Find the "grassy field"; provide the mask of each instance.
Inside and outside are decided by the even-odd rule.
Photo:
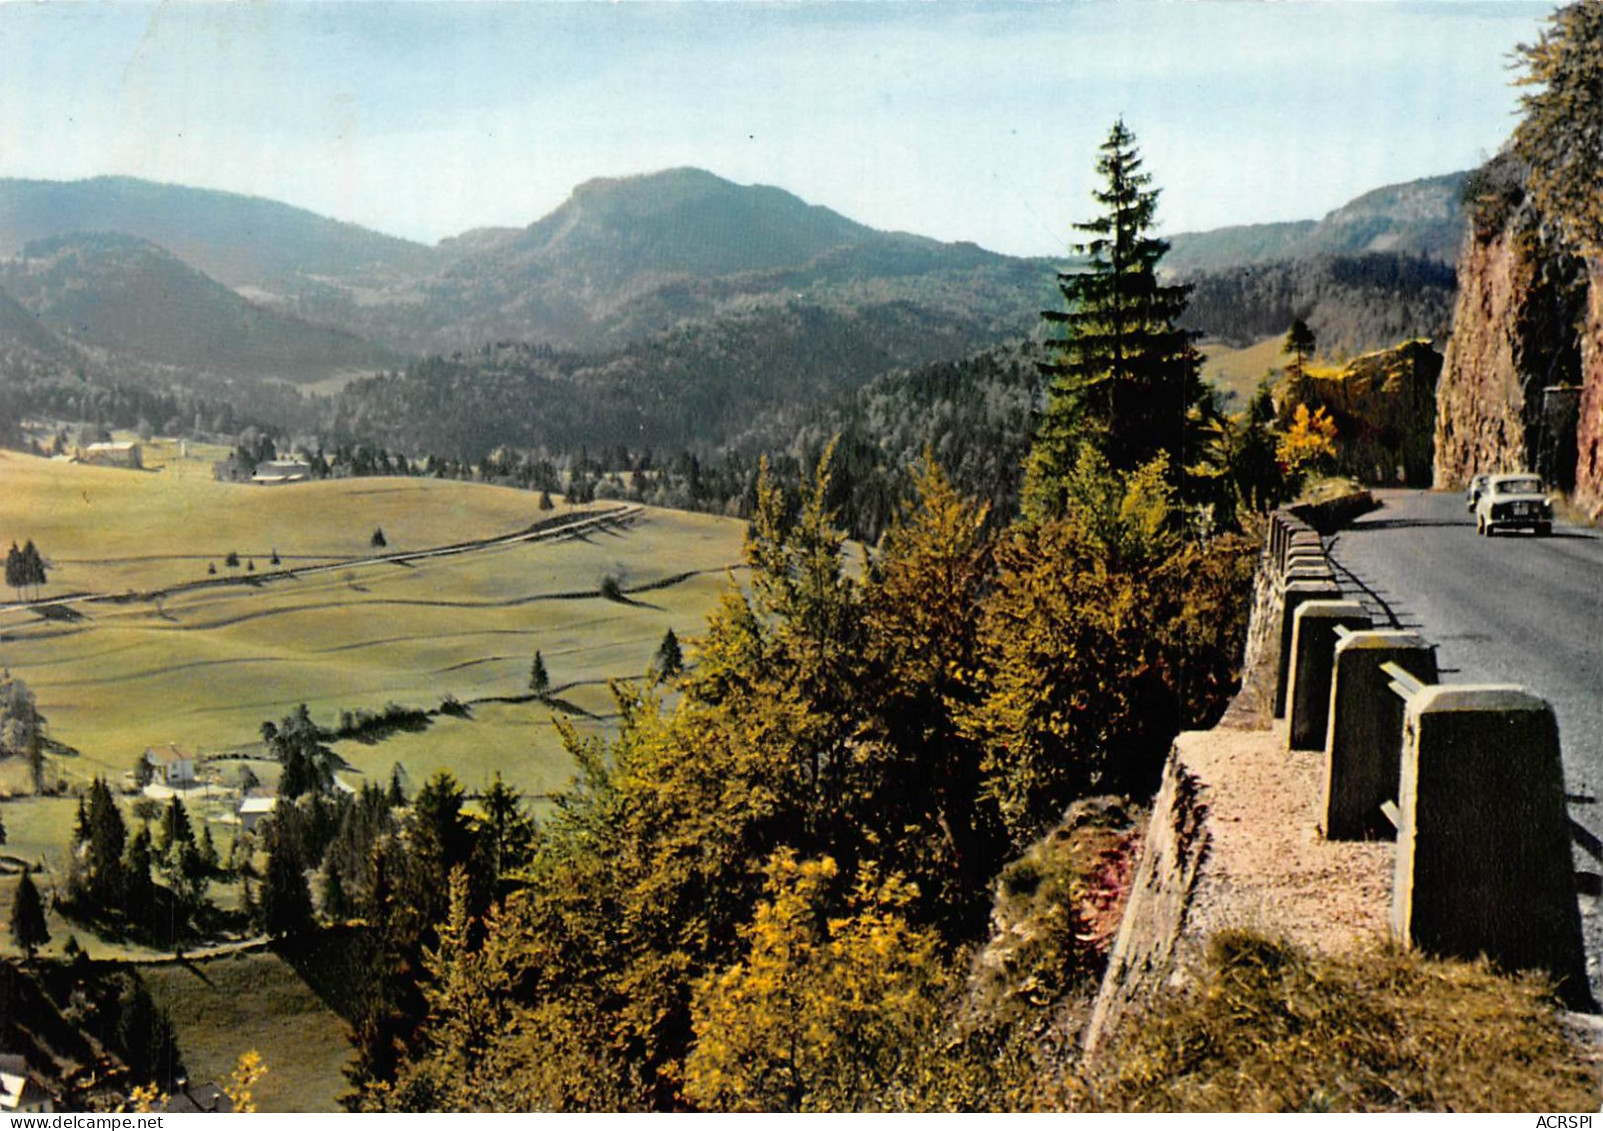
[[[225,1083],[242,1053],[253,1049],[261,1054],[269,1070],[253,1091],[261,1111],[338,1111],[337,1097],[348,1089],[342,1070],[351,1056],[345,1024],[334,1007],[320,998],[297,969],[273,952],[261,951],[184,963],[142,966],[139,972],[157,1002],[166,1007],[174,1023],[191,1081]]]
[[[540,650],[561,697],[580,712],[608,713],[607,679],[642,675],[666,629],[693,636],[740,551],[740,522],[650,509],[628,526],[562,541],[504,544],[452,557],[365,564],[372,529],[383,528],[389,554],[509,534],[546,518],[533,493],[435,480],[369,478],[264,489],[211,482],[208,460],[173,461],[146,473],[92,468],[0,452],[0,539],[35,540],[51,569],[44,598],[71,593],[140,594],[123,601],[84,602],[44,613],[24,606],[0,612],[0,660],[34,690],[52,738],[81,752],[56,764],[71,782],[125,771],[146,746],[170,741],[211,753],[251,746],[262,724],[306,701],[317,719],[332,724],[341,709],[379,709],[389,702],[428,708],[450,695],[462,701],[522,694],[533,654]],[[515,743],[550,730],[547,709],[532,705],[476,712],[474,722],[437,725],[420,739],[446,767],[460,751],[478,778],[493,747],[507,777],[519,777]],[[240,583],[158,592],[206,578],[207,562]],[[599,590],[606,576],[619,578],[628,600],[606,600]],[[427,773],[423,751],[410,750],[407,769]],[[289,570],[331,564],[340,568],[301,576]],[[237,571],[221,565],[230,549],[242,557]],[[533,760],[548,759],[537,738]],[[268,565],[275,549],[283,567]]]
[[[77,787],[102,774],[120,783],[145,747],[171,742],[198,750],[203,785],[185,796],[193,817],[206,820],[225,855],[234,835],[232,808],[244,764],[270,785],[277,767],[261,761],[260,725],[307,703],[317,721],[332,728],[343,710],[379,712],[390,703],[433,710],[449,696],[468,706],[467,717],[443,716],[375,742],[340,741],[347,782],[385,781],[398,763],[412,788],[443,767],[475,793],[497,773],[535,799],[566,784],[572,768],[552,721],[560,713],[585,730],[605,729],[613,710],[608,680],[642,677],[667,628],[683,638],[698,635],[730,568],[739,565],[744,527],[739,521],[646,508],[626,521],[560,540],[493,543],[453,555],[381,562],[362,559],[502,538],[548,519],[575,518],[614,507],[538,509],[538,494],[472,484],[405,478],[332,481],[273,488],[216,483],[210,465],[226,451],[156,442],[144,445],[146,471],[97,468],[0,451],[0,547],[33,539],[50,570],[42,601],[82,594],[116,597],[34,608],[0,591],[0,662],[34,690],[50,739],[77,752],[49,758],[49,776]],[[139,968],[174,1019],[192,1080],[223,1081],[241,1052],[255,1048],[270,1068],[256,1091],[263,1111],[335,1111],[349,1049],[334,997],[349,979],[327,974],[328,960],[260,952]],[[46,894],[64,878],[76,796],[33,797],[25,763],[0,760],[0,811],[9,835],[0,854],[45,866],[36,882]],[[157,955],[77,931],[96,959],[142,960]],[[551,677],[549,703],[527,698],[529,669],[538,649]],[[46,954],[58,954],[74,928],[51,913]],[[7,919],[17,880],[0,875],[0,920]],[[623,599],[602,596],[603,579],[616,579]],[[229,906],[238,892],[214,888],[213,901]],[[385,533],[383,551],[370,545],[376,527]]]
[[[1216,342],[1204,342],[1199,347],[1204,357],[1202,371],[1204,379],[1222,394],[1223,407],[1232,414],[1244,410],[1258,386],[1273,369],[1277,381],[1288,359],[1283,352],[1284,336],[1262,340],[1249,347],[1238,349]]]
[[[553,714],[567,715],[582,728],[604,728],[613,710],[608,680],[642,677],[666,630],[696,636],[730,568],[740,562],[744,524],[734,520],[646,508],[625,523],[558,540],[493,544],[450,556],[381,563],[359,559],[503,537],[547,519],[584,516],[587,508],[538,510],[538,494],[481,485],[407,478],[342,480],[273,488],[217,483],[210,476],[214,452],[147,444],[145,471],[105,469],[0,452],[0,545],[33,539],[50,567],[44,601],[73,594],[122,595],[40,610],[0,592],[0,662],[33,689],[50,738],[78,752],[49,759],[50,773],[72,787],[104,774],[120,782],[146,747],[170,742],[199,750],[206,788],[190,792],[188,806],[211,821],[220,851],[231,841],[231,807],[242,764],[226,754],[260,755],[260,726],[306,703],[317,721],[332,728],[343,710],[379,711],[390,703],[433,710],[449,696],[469,706],[468,718],[438,716],[424,729],[372,743],[340,741],[353,786],[369,775],[384,783],[397,762],[413,787],[444,767],[473,792],[497,774],[535,796],[565,785],[571,768],[553,726]],[[47,883],[62,874],[75,800],[18,799],[0,806],[11,835],[5,853],[47,864]],[[526,699],[534,651],[542,652],[553,690],[549,704]],[[26,769],[14,760],[0,763],[0,798],[28,791]],[[624,599],[602,597],[606,577],[618,579]],[[206,584],[208,562],[233,583]],[[275,768],[259,761],[254,770],[269,785]],[[376,527],[386,534],[383,552],[369,546]],[[0,913],[15,882],[0,881]],[[230,549],[241,555],[239,570],[223,565]]]

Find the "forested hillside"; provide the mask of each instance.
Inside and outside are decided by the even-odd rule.
[[[151,243],[119,234],[81,234],[44,239],[27,244],[19,257],[0,261],[0,287],[52,332],[79,344],[148,362],[207,373],[313,382],[339,371],[374,367],[396,356],[339,330],[311,325],[255,305]]]
[[[269,294],[296,295],[301,289],[324,290],[330,281],[369,284],[427,269],[432,255],[426,246],[387,236],[274,201],[236,194],[116,176],[68,182],[0,178],[0,256],[15,256],[30,241],[73,233],[116,232],[156,244],[196,269],[229,286],[254,289]]]
[[[1283,260],[1376,253],[1397,253],[1449,264],[1455,263],[1468,225],[1461,197],[1467,173],[1461,172],[1373,189],[1318,220],[1227,227],[1205,232],[1181,233],[1173,236],[1165,270],[1185,276]]]
[[[1457,276],[1453,268],[1437,261],[1400,253],[1372,253],[1359,256],[1324,256],[1249,265],[1201,274],[1190,280],[1194,287],[1184,325],[1239,348],[1283,332],[1300,317],[1314,330],[1327,356],[1344,356],[1382,348],[1416,337],[1441,340],[1450,331]]]
[[[716,320],[688,324],[612,352],[590,355],[511,344],[492,346],[455,360],[429,359],[398,373],[353,383],[332,400],[325,426],[332,436],[367,438],[394,448],[476,461],[500,445],[574,451],[578,446],[701,451],[756,446],[751,422],[761,417],[791,417],[890,370],[968,353],[976,341],[1005,340],[1017,326],[998,325],[983,316],[961,319],[899,301],[826,306],[797,299],[783,304],[758,306]]]

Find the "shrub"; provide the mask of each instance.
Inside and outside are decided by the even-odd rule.
[[[1498,1111],[1593,1110],[1599,1102],[1596,1073],[1579,1041],[1563,1030],[1548,984],[1532,976],[1506,977],[1485,964],[1430,960],[1389,947],[1342,957],[1318,956],[1246,931],[1228,930],[1212,938],[1200,968],[1181,992],[1168,994],[1147,1014],[1129,1017],[1092,1063],[1068,1082],[1059,1102],[1086,1111]]]

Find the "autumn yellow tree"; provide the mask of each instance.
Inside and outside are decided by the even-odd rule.
[[[695,1047],[686,1065],[686,1097],[698,1106],[731,1111],[855,1111],[884,1109],[899,1079],[915,1075],[917,1063],[933,1044],[940,1018],[938,992],[942,980],[938,935],[910,924],[904,914],[915,893],[904,881],[866,869],[856,878],[842,913],[832,913],[840,898],[832,890],[842,879],[836,862],[828,857],[803,861],[787,848],[769,860],[765,898],[741,936],[747,950],[739,962],[698,982],[694,1006]]]
[[[1289,476],[1295,478],[1326,465],[1336,457],[1337,426],[1322,405],[1311,410],[1306,403],[1298,403],[1290,423],[1279,439],[1277,445],[1277,457]]]

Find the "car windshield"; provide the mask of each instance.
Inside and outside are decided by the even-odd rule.
[[[1541,480],[1533,476],[1500,480],[1497,485],[1498,492],[1505,494],[1541,494]]]

